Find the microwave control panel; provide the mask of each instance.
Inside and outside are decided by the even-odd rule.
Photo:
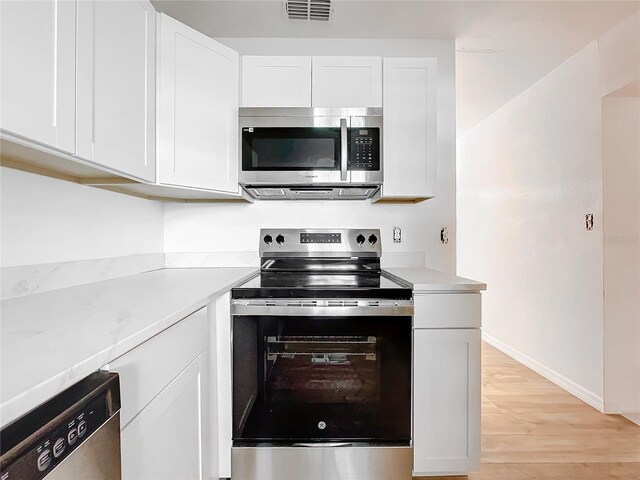
[[[372,128],[350,128],[350,145],[349,170],[380,170],[380,129],[376,127]]]

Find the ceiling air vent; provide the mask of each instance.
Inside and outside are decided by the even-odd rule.
[[[331,0],[285,0],[285,9],[289,19],[300,20],[329,21],[331,10]]]

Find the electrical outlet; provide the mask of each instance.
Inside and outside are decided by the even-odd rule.
[[[594,226],[594,221],[593,214],[590,213],[585,215],[585,224],[586,230],[590,231],[593,230]]]
[[[393,229],[393,242],[396,243],[401,243],[402,240],[401,235],[401,228],[397,226],[394,226]]]
[[[449,241],[448,233],[448,229],[447,227],[443,227],[440,232],[440,239],[442,244],[447,244]]]

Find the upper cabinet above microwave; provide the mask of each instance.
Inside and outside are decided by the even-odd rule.
[[[241,107],[311,107],[311,57],[305,56],[242,56],[242,65]]]
[[[322,56],[324,57],[312,57],[312,106],[317,107],[382,107],[382,58],[376,57]]]
[[[244,56],[242,60],[242,73],[241,106],[247,107],[382,107],[382,59],[378,57],[357,57],[337,56],[315,57],[283,56]]]

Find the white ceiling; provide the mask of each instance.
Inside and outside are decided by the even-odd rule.
[[[456,38],[458,133],[463,133],[523,91],[565,60],[621,20],[640,8],[640,1],[465,1],[333,0],[334,8],[329,23],[287,20],[281,0],[155,0],[152,4],[159,10],[212,37],[385,38]]]

